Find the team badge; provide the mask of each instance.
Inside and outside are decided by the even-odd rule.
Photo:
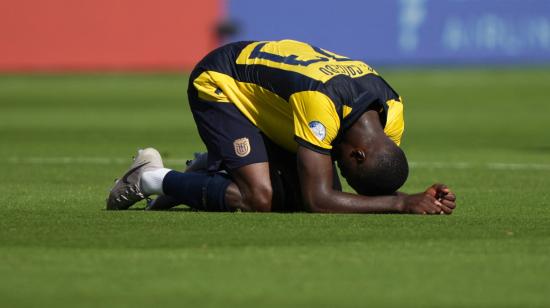
[[[311,130],[317,139],[321,141],[324,140],[324,139],[326,135],[326,129],[324,125],[321,122],[317,121],[311,121],[308,125]]]
[[[233,142],[234,148],[236,155],[240,157],[244,157],[248,155],[250,153],[251,149],[249,141],[249,139],[245,137],[246,138],[241,138],[236,140]]]

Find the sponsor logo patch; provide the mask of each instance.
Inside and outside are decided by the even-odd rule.
[[[324,125],[321,122],[317,121],[311,121],[308,125],[311,130],[317,139],[321,141],[324,140],[324,139],[326,135],[326,129]]]
[[[248,155],[250,153],[251,149],[249,139],[245,137],[245,138],[236,139],[233,143],[235,152],[236,155],[240,157],[244,157]]]

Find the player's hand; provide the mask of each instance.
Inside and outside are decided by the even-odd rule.
[[[456,196],[447,186],[443,184],[438,183],[433,185],[426,190],[426,193],[430,194],[430,195],[435,197],[442,205],[441,207],[445,214],[451,214],[456,207]]]
[[[455,194],[446,186],[443,184],[434,184],[423,193],[408,195],[404,196],[403,210],[407,213],[420,214],[452,214],[452,213],[456,206],[455,202],[456,198]]]

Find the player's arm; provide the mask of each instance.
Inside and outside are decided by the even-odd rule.
[[[333,177],[332,161],[329,155],[319,153],[299,145],[297,155],[299,178],[304,202],[312,212],[355,213],[388,213],[451,214],[455,206],[455,198],[453,193],[442,184],[434,185],[424,192],[410,195],[401,193],[385,196],[363,196],[334,190],[332,185]]]

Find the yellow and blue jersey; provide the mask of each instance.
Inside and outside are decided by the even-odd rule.
[[[347,129],[367,110],[373,109],[378,111],[387,136],[399,146],[404,128],[402,98],[365,62],[354,60],[308,44],[292,40],[281,41],[256,41],[232,43],[215,50],[198,64],[191,76],[190,91],[201,100],[223,104],[234,104],[244,116],[272,141],[290,151],[295,152],[299,144],[328,155],[333,146]]]

